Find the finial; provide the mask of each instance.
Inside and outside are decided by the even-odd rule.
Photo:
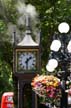
[[[27,14],[25,19],[26,21],[26,29],[31,30],[31,22],[30,15]]]
[[[16,44],[16,30],[14,28],[14,33],[13,31],[14,37],[14,47]]]

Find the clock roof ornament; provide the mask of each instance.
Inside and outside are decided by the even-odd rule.
[[[18,45],[19,46],[39,46],[39,44],[34,41],[31,36],[30,21],[30,18],[27,14],[26,17],[26,28],[25,35],[23,39]]]

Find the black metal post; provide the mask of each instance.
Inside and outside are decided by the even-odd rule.
[[[13,34],[14,32],[14,48],[16,45],[16,31],[15,28]]]
[[[61,99],[61,103],[60,108],[67,108],[68,106],[68,99],[66,91],[65,93],[66,87],[67,73],[68,69],[67,68],[68,59],[66,50],[67,48],[67,44],[66,46],[67,42],[67,39],[64,33],[63,35],[62,33],[61,40],[62,45],[61,50],[61,56],[60,54],[61,58],[61,66],[63,74],[62,75],[62,89],[61,90],[62,94]]]
[[[66,89],[66,85],[67,75],[67,71],[66,67],[67,63],[62,63],[63,69],[62,84],[62,88],[61,91],[62,91],[61,104],[60,108],[67,108],[68,106],[68,100],[67,97],[68,99],[67,94],[65,91]]]

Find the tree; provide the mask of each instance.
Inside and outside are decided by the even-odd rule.
[[[10,65],[5,62],[6,61],[0,60],[0,100],[2,95],[2,94],[7,91],[12,91],[12,76],[11,67],[9,66]]]
[[[1,6],[0,11],[0,100],[3,93],[4,92],[13,90],[13,86],[12,82],[13,84],[12,79],[12,68],[13,64],[12,66],[13,54],[13,48],[11,43],[10,42],[11,37],[10,34],[7,34],[8,27],[8,23],[13,22],[11,23],[16,23],[15,19],[16,21],[16,13],[15,13],[16,11],[13,3],[15,3],[11,0],[4,0],[2,1],[0,0],[0,8]]]

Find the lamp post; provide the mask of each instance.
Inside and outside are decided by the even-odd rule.
[[[53,72],[58,65],[59,64],[61,64],[61,68],[60,66],[62,74],[61,79],[61,85],[62,83],[61,90],[62,94],[61,99],[61,103],[60,108],[67,108],[68,106],[68,99],[66,91],[65,93],[66,87],[66,82],[68,75],[68,69],[67,65],[69,61],[70,57],[71,49],[71,41],[69,37],[67,37],[67,34],[69,30],[70,29],[68,24],[66,22],[62,22],[64,23],[59,24],[58,29],[60,33],[60,35],[58,35],[55,39],[54,41],[53,39],[51,46],[50,47],[51,51],[51,55],[46,66],[46,68],[49,72]]]

